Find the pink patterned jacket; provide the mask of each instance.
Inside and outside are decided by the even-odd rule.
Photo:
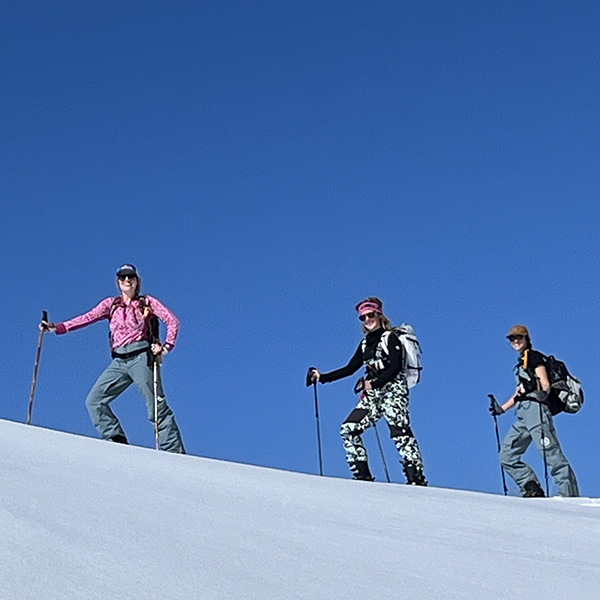
[[[104,319],[110,319],[109,324],[113,348],[117,348],[127,344],[147,339],[142,309],[140,309],[138,300],[134,299],[127,305],[123,303],[115,309],[111,319],[110,311],[115,297],[110,297],[105,299],[90,311],[70,320],[56,324],[56,333],[60,335],[86,326]],[[146,304],[155,315],[166,324],[167,332],[164,348],[168,351],[173,349],[179,329],[179,322],[175,315],[156,299],[146,294],[145,295]]]

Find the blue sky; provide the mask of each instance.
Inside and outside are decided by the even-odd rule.
[[[165,389],[191,454],[309,472],[317,470],[313,396],[302,384],[308,365],[327,371],[347,363],[361,336],[353,305],[368,294],[381,297],[391,321],[413,323],[424,348],[423,382],[412,393],[411,420],[424,454],[427,475],[433,485],[501,492],[493,425],[486,409],[488,392],[505,399],[512,392],[514,355],[503,338],[510,324],[527,323],[536,348],[559,356],[584,383],[587,399],[581,414],[556,418],[558,434],[586,495],[600,495],[598,423],[597,298],[600,151],[598,5],[591,2],[455,2],[260,2],[17,2],[8,1],[2,8],[0,124],[1,190],[0,250],[4,267],[3,418],[24,421],[41,309],[57,322],[82,313],[115,292],[113,273],[122,262],[134,262],[142,273],[144,290],[167,304],[183,322],[178,344],[164,365]],[[34,424],[94,436],[83,399],[109,358],[105,323],[61,337],[46,336],[34,409]],[[355,402],[351,380],[319,387],[325,472],[334,476],[349,476],[337,430]],[[130,390],[113,405],[133,443],[152,446],[153,434],[137,391]],[[392,444],[379,426],[393,479],[402,479]],[[365,434],[374,473],[384,476],[373,435]],[[499,419],[504,434],[513,415]]]

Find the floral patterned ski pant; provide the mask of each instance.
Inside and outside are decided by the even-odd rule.
[[[418,471],[423,472],[423,463],[421,453],[418,445],[410,426],[408,408],[409,399],[407,387],[405,381],[393,381],[386,384],[383,388],[365,391],[361,394],[358,404],[345,420],[341,427],[340,433],[342,437],[347,460],[350,465],[355,462],[367,461],[367,453],[361,437],[365,430],[374,425],[382,417],[386,419],[390,432],[390,436],[400,454],[402,465],[413,465]]]

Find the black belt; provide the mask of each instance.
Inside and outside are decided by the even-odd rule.
[[[145,347],[141,348],[125,353],[119,353],[113,350],[111,353],[111,357],[114,359],[116,358],[126,360],[132,358],[141,354],[149,352],[150,348],[149,345]]]

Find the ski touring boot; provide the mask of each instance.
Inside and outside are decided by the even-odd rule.
[[[367,461],[355,461],[348,464],[353,474],[353,479],[357,480],[370,481],[375,481],[371,473]]]
[[[426,480],[423,472],[423,468],[410,463],[403,463],[402,465],[404,474],[406,478],[406,485],[423,486],[427,486],[428,484]]]
[[[544,491],[536,481],[532,480],[524,484],[524,489],[523,498],[530,498],[539,497],[541,498],[545,497]]]

